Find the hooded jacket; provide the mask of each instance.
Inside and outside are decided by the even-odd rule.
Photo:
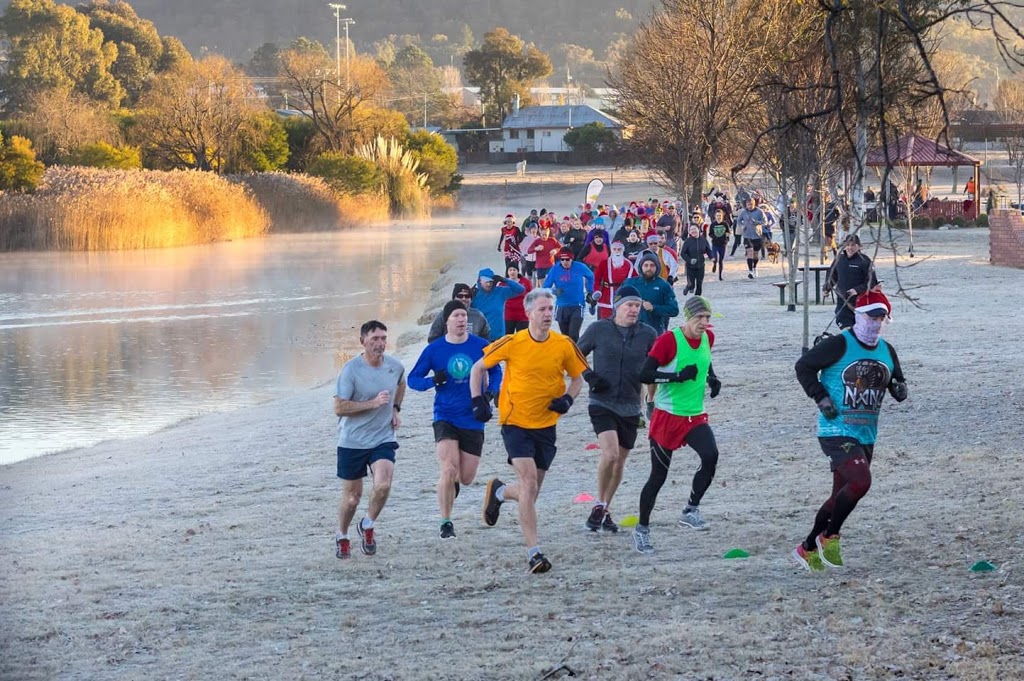
[[[556,307],[570,307],[574,306],[583,307],[586,303],[586,295],[594,290],[594,275],[586,265],[580,262],[573,261],[568,268],[563,267],[560,263],[553,266],[545,278],[544,287],[554,289],[556,296]]]
[[[486,317],[490,330],[491,339],[495,340],[505,335],[505,319],[504,314],[505,304],[508,300],[525,292],[525,288],[517,282],[505,279],[506,286],[493,286],[489,292],[479,286],[472,300],[471,308],[479,310]],[[489,267],[479,270],[477,282],[483,277],[492,278],[496,275]]]
[[[637,268],[640,274],[623,282],[623,286],[629,285],[635,287],[644,301],[653,304],[653,309],[649,311],[641,307],[639,321],[652,326],[659,334],[665,332],[668,327],[669,319],[679,314],[679,306],[672,286],[665,280],[656,274],[654,278],[649,280],[642,273],[643,262],[652,261],[660,268],[661,264],[657,256],[650,252],[646,252],[638,259]]]

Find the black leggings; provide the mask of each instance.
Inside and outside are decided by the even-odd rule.
[[[702,295],[702,285],[705,274],[705,268],[692,268],[688,266],[686,268],[687,289],[692,290],[697,296]]]
[[[560,333],[569,337],[574,343],[578,341],[583,319],[583,312],[581,307],[577,306],[565,306],[556,309],[555,320],[558,324]]]
[[[695,450],[700,459],[700,465],[694,476],[688,505],[696,508],[714,479],[719,453],[712,429],[709,425],[703,424],[696,427],[687,434],[686,440],[688,445]],[[641,493],[640,502],[639,524],[645,526],[649,525],[650,515],[659,492],[666,480],[673,453],[673,450],[666,450],[651,438],[651,470],[650,475]]]

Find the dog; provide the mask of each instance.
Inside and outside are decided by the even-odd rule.
[[[779,256],[781,252],[781,247],[778,243],[772,242],[766,242],[765,248],[767,259],[773,264],[777,264]]]

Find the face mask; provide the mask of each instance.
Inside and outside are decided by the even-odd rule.
[[[870,346],[876,346],[881,335],[884,322],[884,318],[880,318],[872,317],[866,314],[858,313],[855,317],[855,323],[853,328],[853,332],[857,339],[863,343]]]

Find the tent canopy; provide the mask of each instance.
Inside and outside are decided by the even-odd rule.
[[[935,141],[910,132],[888,145],[888,162],[894,166],[924,167],[929,166],[951,167],[960,166],[980,166],[981,162],[973,157],[940,144]],[[871,167],[885,167],[887,154],[884,147],[878,147],[868,152],[866,166]]]

